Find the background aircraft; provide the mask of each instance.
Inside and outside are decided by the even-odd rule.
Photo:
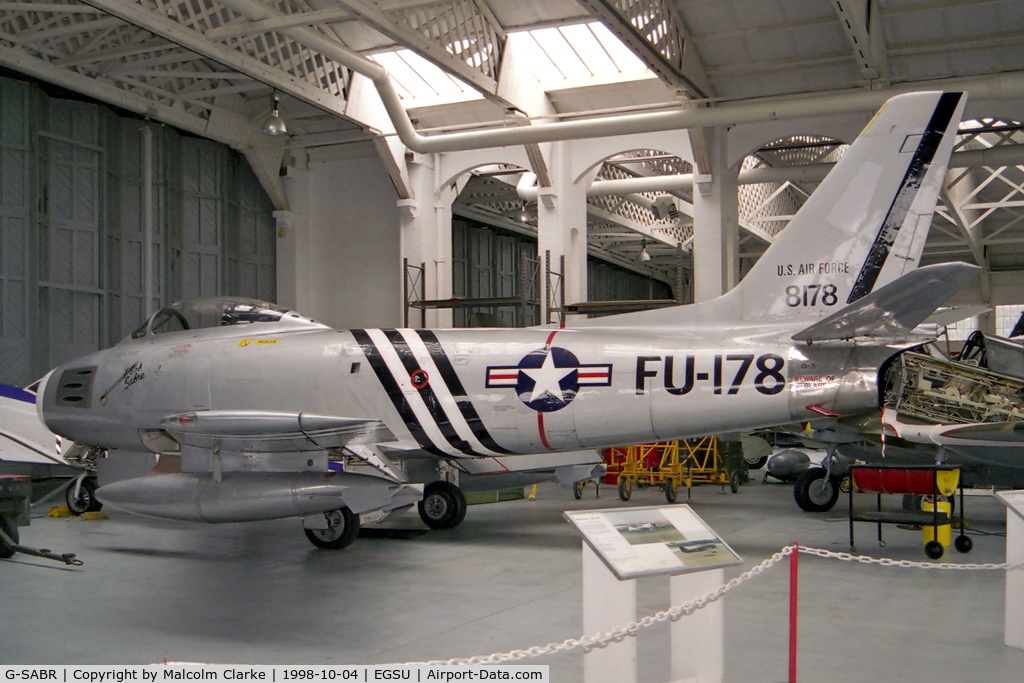
[[[25,389],[0,383],[0,474],[16,474],[30,476],[33,482],[33,503],[38,502],[51,494],[60,495],[59,488],[64,490],[63,500],[74,514],[99,510],[101,505],[94,495],[97,486],[95,472],[74,459],[80,451],[70,440],[59,440],[40,420],[37,412],[35,386]]]
[[[832,508],[839,494],[839,484],[853,462],[900,464],[943,463],[960,466],[966,486],[1024,489],[1024,343],[976,331],[953,360],[945,357],[935,345],[912,349],[894,358],[886,370],[887,377],[881,409],[870,413],[816,421],[801,434],[809,444],[833,449],[834,456],[825,460],[822,467],[812,467],[795,485],[794,492],[798,504],[807,511],[824,511]]]
[[[91,447],[93,458],[108,450],[178,454],[182,472],[103,485],[98,497],[112,506],[161,517],[218,523],[301,515],[308,538],[320,548],[344,548],[355,538],[361,513],[386,514],[422,499],[421,485],[409,483],[412,463],[496,458],[649,442],[770,426],[831,414],[861,413],[878,407],[878,369],[897,352],[921,342],[911,331],[979,270],[962,263],[917,268],[966,98],[963,93],[913,93],[889,100],[738,287],[713,302],[586,320],[565,328],[433,330],[389,329],[336,330],[268,303],[225,299],[188,302],[162,309],[121,344],[54,369],[40,383],[39,413],[52,430]]]

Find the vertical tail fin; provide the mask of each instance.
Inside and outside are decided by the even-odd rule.
[[[887,102],[735,290],[726,296],[739,306],[740,317],[749,320],[812,320],[829,315],[916,268],[920,259],[966,100],[966,93],[927,92],[898,95]]]

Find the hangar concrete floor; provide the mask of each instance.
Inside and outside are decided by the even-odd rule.
[[[73,569],[28,557],[1,562],[3,629],[0,664],[148,663],[163,660],[227,663],[397,663],[507,651],[581,635],[581,557],[579,537],[561,517],[564,510],[665,503],[658,490],[635,491],[630,503],[621,503],[607,486],[596,501],[592,485],[577,502],[568,487],[541,485],[537,499],[472,506],[462,527],[448,532],[427,532],[413,514],[397,525],[411,531],[368,532],[342,553],[314,550],[294,520],[217,526],[155,521],[112,511],[109,521],[39,518],[21,532],[24,543],[78,553],[86,565]],[[803,680],[858,681],[938,680],[1017,681],[1024,670],[1024,652],[1003,646],[1003,571],[953,572],[870,566],[808,557],[801,560],[799,669]],[[844,498],[831,514],[804,514],[794,504],[790,486],[752,482],[734,496],[713,487],[694,488],[692,505],[745,559],[745,566],[726,569],[728,579],[792,542],[839,551],[848,549]],[[727,682],[783,681],[787,674],[788,573],[784,562],[725,596]],[[878,548],[871,525],[858,524],[858,550],[875,557],[924,560],[920,533],[886,526],[887,547]],[[669,680],[668,629],[663,623],[639,634],[639,680],[653,683]],[[968,499],[967,514],[974,530],[1004,533],[1005,509],[993,498]],[[974,552],[965,556],[949,549],[944,561],[1002,562],[1005,550],[1002,535],[976,535]],[[553,683],[582,681],[582,654],[578,651],[526,662],[550,665]],[[651,614],[667,606],[668,580],[649,577],[638,584],[639,614]]]

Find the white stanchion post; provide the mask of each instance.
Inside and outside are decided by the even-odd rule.
[[[721,599],[695,612],[672,623],[671,628],[671,680],[676,683],[691,681],[695,683],[722,683],[724,671],[724,605]],[[712,592],[724,584],[724,570],[719,568],[695,573],[677,575],[670,578],[670,604],[680,605]]]
[[[1005,588],[1005,612],[1004,643],[1008,646],[1024,649],[1024,569],[1014,569],[1006,571]],[[1006,514],[1007,519],[1006,562],[1010,564],[1024,562],[1024,520],[1012,509],[1008,507]]]
[[[583,632],[587,635],[596,635],[633,622],[636,618],[636,580],[619,581],[589,546],[583,542]],[[636,638],[627,637],[620,642],[592,650],[584,655],[584,683],[637,683]]]

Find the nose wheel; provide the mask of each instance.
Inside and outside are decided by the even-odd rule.
[[[66,500],[68,508],[75,516],[79,516],[87,512],[95,512],[102,509],[102,505],[96,498],[95,493],[97,488],[94,477],[86,477],[81,481],[80,486],[73,482],[68,488],[66,494]]]

